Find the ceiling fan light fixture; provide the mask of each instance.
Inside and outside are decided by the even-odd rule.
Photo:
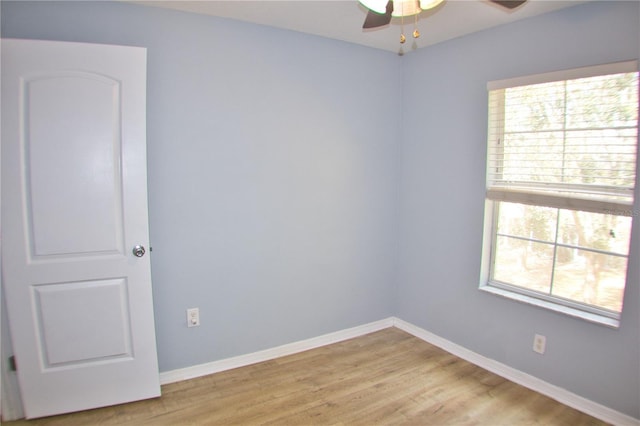
[[[420,7],[422,10],[426,10],[431,9],[437,6],[443,2],[445,0],[420,0]]]
[[[383,27],[388,25],[392,22],[392,17],[401,17],[401,32],[400,43],[404,43],[406,40],[404,33],[404,16],[415,16],[414,25],[413,37],[417,38],[421,35],[417,28],[418,22],[418,15],[424,10],[434,9],[441,4],[445,0],[358,0],[362,5],[368,9],[364,24],[362,28],[366,30]],[[529,0],[488,0],[488,2],[496,4],[508,9],[516,9]]]
[[[392,17],[412,16],[420,13],[422,10],[419,5],[418,0],[393,0],[394,7],[393,8]]]
[[[382,14],[386,13],[386,8],[388,1],[389,0],[359,0],[359,1],[363,6],[372,11],[377,13]]]

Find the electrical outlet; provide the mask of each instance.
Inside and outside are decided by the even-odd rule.
[[[199,308],[190,308],[188,309],[187,310],[187,326],[189,327],[193,327],[200,326]]]
[[[546,345],[546,337],[543,335],[535,334],[534,338],[533,347],[533,351],[539,354],[543,354],[545,353]]]

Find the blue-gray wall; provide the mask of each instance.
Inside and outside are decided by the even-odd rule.
[[[400,58],[390,53],[306,35],[222,19],[115,2],[2,2],[2,36],[143,46],[148,48],[148,171],[153,285],[160,370],[166,371],[266,349],[392,316],[392,286],[395,270],[397,207],[397,164],[399,125]],[[186,308],[200,307],[201,327],[186,328]]]
[[[479,291],[484,204],[487,103],[487,81],[577,67],[639,58],[640,12],[637,2],[612,2],[583,5],[446,42],[404,57],[404,110],[401,161],[401,210],[397,316],[474,351],[634,417],[640,418],[639,302],[640,298],[640,226],[638,208],[629,265],[629,278],[620,330],[615,330],[495,296]],[[542,357],[531,350],[535,332],[547,336],[546,353]]]
[[[638,58],[640,9],[635,1],[587,4],[453,40],[399,57],[390,53],[306,35],[215,18],[120,3],[2,2],[2,33],[3,37],[48,39],[143,46],[148,48],[148,164],[154,300],[161,371],[166,371],[251,352],[370,322],[394,315],[477,352],[634,417],[640,418],[640,316],[639,225],[634,230],[629,282],[621,329],[613,330],[478,292],[483,219],[487,81],[572,67]],[[547,335],[547,353],[542,357],[530,351],[534,332]],[[185,308],[201,308],[202,327],[186,329]]]

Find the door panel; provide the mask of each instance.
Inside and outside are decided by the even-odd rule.
[[[21,133],[27,136],[23,139],[24,169],[29,172],[25,184],[29,206],[30,220],[31,254],[35,256],[113,252],[123,253],[122,200],[120,129],[120,83],[94,74],[66,72],[23,79],[19,100],[25,107]],[[63,228],[58,225],[65,220],[72,221],[75,226]],[[49,189],[53,187],[58,189],[54,192]]]
[[[39,341],[44,370],[73,365],[104,361],[115,358],[132,357],[126,280],[121,278],[105,280],[43,285],[33,287],[33,299],[34,311],[38,314]]]
[[[2,252],[3,280],[13,346],[18,366],[18,376],[26,417],[31,418],[93,408],[159,396],[160,392],[153,314],[149,255],[135,257],[131,249],[137,245],[148,246],[148,229],[146,175],[146,51],[141,48],[85,44],[4,39],[2,43]]]

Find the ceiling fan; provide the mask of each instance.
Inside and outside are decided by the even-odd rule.
[[[367,15],[362,29],[369,29],[384,26],[391,22],[392,17],[400,17],[416,15],[425,10],[434,8],[445,0],[363,0],[359,0],[361,4],[368,9]],[[525,3],[528,0],[488,0],[507,9],[514,9]]]

